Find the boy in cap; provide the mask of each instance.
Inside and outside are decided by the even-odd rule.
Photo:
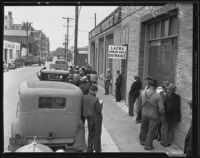
[[[87,152],[93,152],[95,149],[95,152],[101,152],[101,136],[102,118],[102,101],[99,100],[96,96],[98,89],[96,85],[91,85],[89,89],[89,93],[88,95],[84,95],[83,104],[83,114],[87,120],[88,124],[88,145]]]

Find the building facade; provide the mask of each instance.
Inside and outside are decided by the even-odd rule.
[[[39,30],[35,30],[31,25],[31,23],[26,23],[18,24],[14,24],[13,21],[12,12],[9,11],[8,13],[9,14],[4,16],[4,40],[12,41],[13,42],[17,42],[21,44],[22,49],[20,49],[24,52],[20,54],[23,55],[20,57],[23,57],[28,54],[29,54],[32,56],[39,56],[44,59],[49,53],[50,44],[49,43],[49,39],[43,32]]]
[[[170,3],[163,6],[135,6],[131,7],[125,6],[119,7],[106,18],[89,33],[89,64],[98,72],[99,82],[102,87],[104,84],[103,78],[105,78],[107,68],[111,69],[113,76],[113,82],[111,87],[111,91],[114,96],[115,90],[116,70],[120,70],[123,76],[122,97],[126,104],[128,104],[128,94],[135,74],[140,76],[144,88],[146,86],[144,80],[147,75],[150,75],[157,79],[160,87],[163,81],[167,80],[176,84],[177,86],[177,92],[181,97],[181,121],[176,128],[174,140],[179,147],[183,149],[185,137],[191,122],[191,116],[189,113],[189,108],[187,104],[187,101],[192,98],[192,75],[193,33],[193,7],[192,3]],[[109,45],[127,46],[127,59],[108,59],[108,49]]]
[[[18,59],[20,55],[21,50],[20,43],[12,42],[4,40],[3,45],[3,60],[5,63],[9,63],[10,61],[14,59]]]

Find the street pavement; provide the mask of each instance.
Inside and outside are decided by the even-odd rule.
[[[146,151],[143,146],[141,146],[139,142],[139,138],[140,124],[135,124],[135,117],[131,117],[127,116],[128,111],[127,107],[123,101],[119,102],[115,102],[115,98],[110,95],[104,95],[104,89],[99,86],[99,90],[97,96],[103,100],[103,116],[102,135],[101,139],[102,143],[102,152],[164,152],[170,155],[179,155],[183,153],[178,147],[174,144],[170,147],[165,148],[160,145],[158,141],[154,140],[154,145],[155,149],[151,151]],[[15,118],[16,114],[16,107],[18,100],[18,92],[21,82],[25,81],[30,79],[37,80],[36,73],[42,66],[33,65],[31,66],[20,68],[13,70],[8,71],[10,72],[4,72],[4,99],[3,97],[4,103],[4,150],[6,153],[8,144],[8,140],[10,136],[11,124]],[[85,125],[86,133],[86,141],[87,139],[88,132],[87,129],[87,121]]]

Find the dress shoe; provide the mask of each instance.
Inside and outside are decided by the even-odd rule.
[[[135,115],[131,114],[127,114],[128,116],[132,116],[133,117]]]
[[[141,123],[141,120],[137,120],[139,121],[136,120],[136,125],[137,124]]]
[[[145,146],[144,149],[147,150],[151,150],[155,148],[152,146]]]
[[[145,145],[145,142],[141,142],[140,140],[140,143],[141,145]]]

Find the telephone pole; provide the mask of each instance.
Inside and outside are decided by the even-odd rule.
[[[78,6],[76,6],[75,9],[75,31],[74,46],[74,64],[77,65],[77,46],[78,32]]]
[[[68,39],[69,33],[69,27],[72,27],[70,26],[69,25],[69,20],[73,20],[73,18],[68,18],[70,17],[65,18],[67,17],[62,17],[62,18],[67,20],[67,38],[65,35],[65,59],[66,57],[68,61],[68,43],[69,39],[68,41],[69,37]],[[67,47],[66,49],[66,45],[67,43]]]

